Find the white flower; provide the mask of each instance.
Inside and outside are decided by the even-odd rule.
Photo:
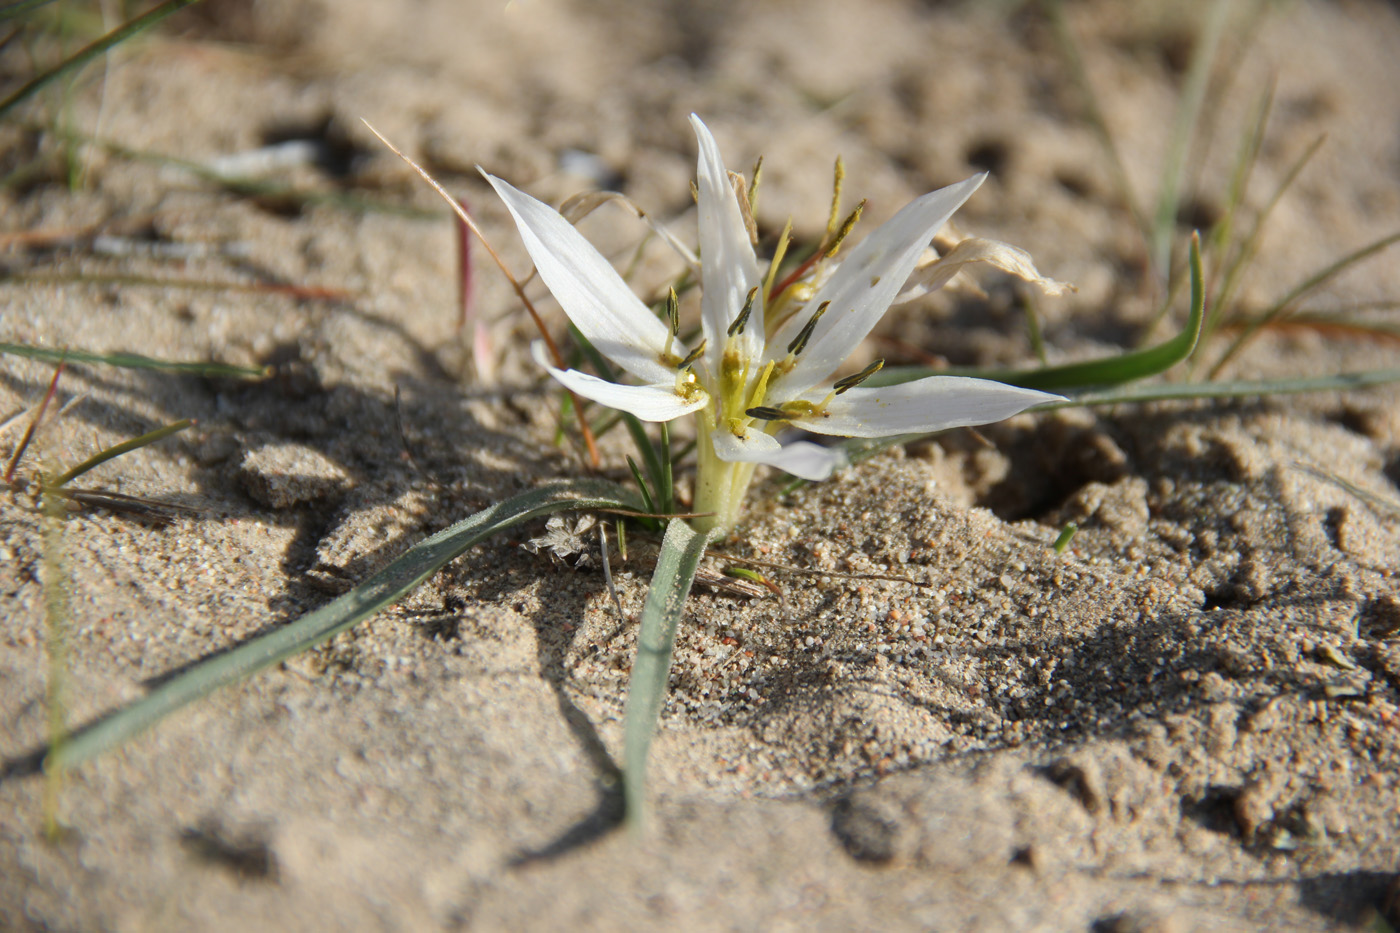
[[[715,513],[702,527],[728,528],[734,523],[756,464],[769,464],[810,480],[824,479],[845,463],[841,450],[801,441],[782,445],[773,434],[787,424],[818,434],[870,438],[994,422],[1059,396],[985,380],[937,376],[875,389],[858,385],[872,370],[821,387],[899,296],[936,233],[986,178],[983,174],[913,200],[838,263],[823,261],[802,280],[770,296],[748,233],[739,197],[712,135],[696,115],[691,117],[699,147],[697,174],[699,239],[702,279],[702,338],[698,347],[688,347],[678,338],[676,320],[663,321],[638,299],[604,257],[558,212],[498,178],[485,175],[510,210],[538,272],[575,326],[600,352],[641,384],[623,384],[552,366],[537,343],[534,356],[559,381],[579,395],[647,421],[668,421],[693,412],[699,415],[696,511]],[[930,278],[939,284],[956,270],[951,262],[945,274]]]

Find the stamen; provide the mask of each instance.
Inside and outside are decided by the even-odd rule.
[[[773,287],[775,279],[786,252],[791,242],[792,236],[793,222],[791,217],[789,217],[777,243],[763,286],[763,292],[771,300],[773,296]]]
[[[831,302],[823,301],[812,317],[802,329],[794,340],[789,343],[787,351],[794,356],[801,353],[810,339],[818,322],[826,311]]]
[[[757,406],[761,404],[766,394],[767,385],[773,373],[777,366],[777,361],[769,361],[764,368],[755,385],[753,393],[750,399],[750,405]]]
[[[679,306],[678,295],[673,287],[668,290],[666,309],[666,314],[668,326],[668,335],[664,346],[663,357],[670,358],[672,345],[678,334],[679,324]]]
[[[880,370],[884,364],[884,359],[877,359],[860,372],[838,380],[833,387],[833,394],[839,395],[852,388],[857,386]]]
[[[749,199],[748,187],[743,175],[730,171],[729,176],[731,186],[735,195],[745,227],[752,245],[756,247],[758,243],[758,233],[756,220],[751,203]]]
[[[742,334],[752,311],[756,296],[759,288],[755,287],[749,290],[745,303],[740,313],[727,329],[727,335],[732,338],[737,334]]]
[[[752,418],[760,420],[771,421],[786,420],[788,415],[780,409],[770,407],[756,406],[746,410],[745,414]]]
[[[761,171],[763,163],[763,156],[760,155],[754,165],[752,171],[752,180],[749,185],[747,195],[751,211],[756,214],[756,210],[758,202],[757,198],[761,177]]]
[[[829,241],[836,234],[840,212],[842,188],[845,172],[843,161],[839,155],[835,161],[833,195],[826,232],[823,241]]]
[[[860,217],[867,200],[863,199],[842,224],[833,241],[826,251],[825,256],[829,258],[835,255],[845,239],[851,232]]]
[[[687,368],[691,365],[703,355],[706,349],[707,341],[702,340],[701,344],[691,351],[685,359],[680,364],[678,369],[683,370]]]

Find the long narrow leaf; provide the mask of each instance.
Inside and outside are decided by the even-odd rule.
[[[936,369],[925,367],[888,367],[868,378],[863,384],[870,386],[892,385],[935,375],[973,376],[1028,388],[1047,390],[1084,389],[1117,385],[1161,373],[1189,357],[1198,342],[1204,316],[1204,289],[1199,237],[1193,234],[1190,251],[1192,301],[1188,322],[1180,334],[1156,346],[1103,359],[1028,370]]]
[[[293,622],[201,663],[155,689],[147,696],[73,735],[45,759],[45,768],[70,767],[122,743],[187,704],[316,645],[366,619],[404,596],[470,547],[522,521],[561,510],[598,508],[635,510],[636,504],[622,487],[595,478],[556,482],[502,501],[422,541],[348,593]]]
[[[7,343],[0,343],[0,354],[8,354],[48,362],[58,362],[102,364],[125,368],[151,369],[181,374],[211,377],[225,377],[251,379],[261,379],[271,375],[271,367],[244,367],[227,364],[208,362],[188,362],[161,360],[136,354],[120,352],[102,354],[70,349],[54,349]]]
[[[671,519],[664,537],[641,619],[637,651],[630,680],[625,717],[624,759],[624,790],[628,822],[639,829],[646,817],[645,776],[648,751],[664,702],[677,628],[701,559],[709,542],[709,535],[695,533],[683,520]]]
[[[1210,376],[1214,377],[1259,330],[1287,315],[1300,300],[1353,265],[1383,250],[1400,241],[1400,232],[1396,232],[1370,243],[1338,259],[1297,285],[1258,319],[1243,329],[1212,369]]]
[[[1332,391],[1349,391],[1400,382],[1400,367],[1306,378],[1290,379],[1163,384],[1123,387],[1112,391],[1085,395],[1062,402],[1054,402],[1030,410],[1040,411],[1077,407],[1099,407],[1118,404],[1135,404],[1158,401],[1241,398]]]
[[[1114,390],[1083,395],[1060,402],[1049,403],[1027,410],[1034,412],[1081,407],[1104,407],[1123,404],[1139,404],[1160,401],[1217,400],[1233,398],[1260,398],[1274,395],[1332,391],[1349,391],[1400,382],[1400,369],[1384,369],[1300,379],[1163,384],[1120,387]],[[926,440],[944,432],[930,432],[869,439],[855,438],[841,443],[852,465],[864,461],[892,447]],[[805,485],[807,480],[795,479],[781,489],[781,494],[787,494]]]
[[[1214,0],[1202,31],[1196,38],[1197,42],[1186,76],[1182,93],[1169,139],[1159,195],[1152,222],[1151,255],[1155,269],[1165,280],[1170,274],[1171,240],[1180,206],[1180,190],[1184,174],[1188,145],[1200,118],[1217,52],[1228,18],[1231,0]]]

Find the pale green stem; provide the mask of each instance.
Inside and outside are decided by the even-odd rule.
[[[710,429],[701,421],[696,447],[698,462],[696,488],[693,511],[697,513],[714,513],[691,520],[692,527],[698,532],[703,533],[716,531],[724,533],[732,529],[738,520],[749,484],[758,464],[722,461],[716,456],[710,437]]]

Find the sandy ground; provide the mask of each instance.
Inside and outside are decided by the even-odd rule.
[[[56,547],[69,575],[67,717],[77,726],[138,697],[162,676],[313,609],[432,531],[533,483],[583,471],[572,449],[552,445],[555,398],[523,352],[530,329],[499,276],[479,262],[475,296],[501,349],[494,381],[477,379],[456,330],[456,244],[446,212],[360,125],[368,118],[465,196],[515,269],[526,265],[508,221],[471,168],[479,163],[548,200],[601,184],[621,189],[690,238],[691,110],[704,115],[736,169],[766,156],[760,227],[772,238],[789,215],[807,238],[824,224],[834,155],[876,222],[914,195],[988,167],[995,175],[957,217],[962,229],[1017,242],[1079,293],[1041,304],[1046,343],[1056,359],[1100,355],[1151,337],[1158,294],[1047,17],[1030,7],[902,2],[704,3],[209,0],[85,72],[70,91],[67,125],[121,147],[77,149],[78,188],[51,168],[0,190],[4,231],[54,235],[5,239],[1,341],[277,366],[261,384],[72,365],[22,477],[186,416],[197,428],[90,473],[90,485],[192,507],[163,523],[95,508],[74,512],[54,546],[26,493],[0,502],[0,757],[0,927],[7,929],[595,929],[1340,930],[1400,923],[1400,595],[1396,588],[1400,418],[1395,390],[1028,416],[879,456],[830,482],[783,496],[776,480],[756,487],[749,520],[721,550],[813,569],[916,580],[778,575],[784,602],[697,591],[683,627],[653,761],[654,833],[640,841],[616,830],[622,710],[636,627],[618,619],[597,571],[560,566],[518,548],[540,525],[475,549],[397,607],[307,655],[181,712],[138,740],[70,774],[60,798],[61,840],[43,836],[43,780],[23,765],[47,735],[43,566]],[[1272,86],[1275,106],[1249,202],[1257,208],[1319,133],[1328,141],[1276,211],[1243,297],[1258,308],[1340,254],[1393,230],[1400,203],[1400,20],[1392,4],[1288,3],[1225,43],[1232,74],[1187,173],[1188,224],[1219,218],[1233,153],[1259,95]],[[1201,4],[1068,4],[1080,52],[1139,198],[1151,204]],[[990,279],[988,301],[938,295],[895,314],[862,354],[998,365],[1031,359],[1015,289]],[[134,150],[203,164],[289,138],[313,142],[318,161],[273,170],[267,181],[421,210],[416,214],[239,194]],[[1315,374],[1392,365],[1388,343],[1294,331],[1264,336],[1229,373],[1236,376]],[[51,152],[56,95],[0,126],[5,173]],[[1322,309],[1400,296],[1400,264],[1383,255],[1311,298]],[[25,411],[43,396],[52,368],[7,356],[0,370],[0,415]],[[644,230],[621,211],[601,209],[583,228],[624,260]],[[640,609],[649,568],[635,556],[618,579],[628,619]],[[664,249],[648,248],[637,276],[652,285],[675,271]],[[0,53],[8,87],[30,72],[25,48]],[[1049,547],[1067,521],[1083,529],[1064,555]],[[608,439],[607,473],[622,477],[622,440]],[[288,294],[267,283],[334,290]]]

